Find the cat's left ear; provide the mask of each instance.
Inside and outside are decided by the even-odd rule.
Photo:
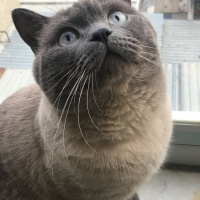
[[[21,37],[31,48],[34,53],[36,53],[39,46],[38,42],[38,38],[42,29],[44,26],[44,25],[48,23],[48,18],[32,11],[25,9],[17,8],[19,9],[14,9],[12,12],[12,18],[16,28],[19,33]]]
[[[122,0],[130,4],[131,6],[131,0]]]

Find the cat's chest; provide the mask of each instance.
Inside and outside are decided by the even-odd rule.
[[[81,155],[75,156],[76,155],[67,157],[68,175],[70,178],[71,183],[74,183],[76,187],[81,189],[81,191],[85,191],[83,193],[83,197],[85,192],[90,191],[91,197],[90,199],[98,199],[102,200],[107,198],[115,200],[120,200],[126,198],[127,194],[129,195],[129,191],[132,191],[134,187],[138,184],[137,180],[137,176],[135,173],[138,166],[134,164],[134,159],[127,150],[121,149],[121,153],[119,149],[114,149],[112,150],[108,150],[104,152],[97,152],[92,155],[84,156],[86,155],[80,156]]]

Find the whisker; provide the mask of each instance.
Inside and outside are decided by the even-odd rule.
[[[156,58],[160,57],[162,61],[166,61],[167,60],[161,57],[163,56],[157,56],[148,52],[143,51],[143,53],[148,55],[152,57],[153,58],[158,59]]]
[[[148,61],[153,64],[159,67],[159,64],[153,61],[152,61],[149,59],[145,57],[140,55],[139,57],[140,57],[146,60],[147,61]]]
[[[53,143],[52,152],[52,164],[51,162],[52,170],[52,176],[53,174],[53,160],[54,156],[53,156],[55,148],[55,143],[58,132],[59,127],[64,113],[66,107],[69,99],[71,95],[74,90],[74,87],[75,89],[77,82],[78,84],[79,79],[78,79],[72,89],[68,97],[62,110],[61,116],[60,116],[59,120],[55,134]]]
[[[104,135],[105,135],[96,125],[93,120],[90,113],[89,108],[89,98],[88,97],[89,89],[90,85],[89,87],[90,83],[90,80],[91,76],[90,74],[88,84],[87,97],[87,102],[86,100],[87,104],[87,109],[89,117],[91,121],[97,130]]]
[[[76,75],[78,73],[78,69],[76,69],[70,76],[67,81],[66,84],[68,85],[71,81]],[[58,113],[58,109],[60,102],[61,95],[60,95],[58,100],[57,107],[57,111]]]
[[[48,165],[51,165],[49,160],[48,157],[45,146],[46,146],[46,132],[47,124],[53,109],[58,99],[62,94],[62,93],[67,86],[68,84],[73,78],[76,74],[77,72],[76,73],[77,70],[74,71],[76,72],[72,78],[71,79],[67,81],[62,90],[59,94],[51,108],[50,112],[49,112],[45,125],[43,133],[44,131],[44,148],[48,163],[50,164]]]
[[[56,10],[56,14],[60,9],[59,7],[55,5],[55,3],[52,4]]]
[[[79,116],[80,110],[80,103],[83,90],[86,82],[88,78],[88,76],[87,76],[84,82],[81,90],[79,99],[78,104],[78,124],[80,132],[83,138],[88,146],[92,151],[96,152],[90,145],[87,141],[83,134],[82,129],[81,131],[80,120],[80,114]],[[83,79],[83,76],[82,77]]]
[[[74,113],[77,118],[78,118],[77,115],[75,108],[75,105],[76,101],[75,103],[76,100],[74,96],[73,109],[74,107]]]
[[[38,85],[42,86],[49,82],[64,72],[72,66],[75,64],[73,62],[73,64],[69,66],[54,76],[48,80],[43,83],[42,83]]]
[[[60,82],[62,81],[60,80],[63,80],[73,69],[73,68],[67,73],[58,81],[45,93],[47,93],[51,90]]]
[[[159,67],[159,64],[143,56],[139,55],[136,57],[139,57],[145,59],[147,61],[148,61],[153,64]],[[137,52],[136,51],[132,49],[131,51],[135,53],[136,53],[136,56],[137,54]]]
[[[143,61],[139,58],[137,56],[137,58],[140,62],[141,63],[147,67],[149,66]]]
[[[158,58],[160,56],[156,56],[155,54],[148,53],[150,52],[143,51],[143,53],[151,56],[154,58]]]
[[[99,90],[97,80],[97,76],[96,78],[97,74],[97,71],[95,71],[95,77],[96,87],[99,92]]]
[[[156,58],[160,57],[158,54],[157,56],[154,54],[152,54],[148,52],[144,51],[143,52],[143,53],[151,56],[154,58]],[[161,57],[162,61],[165,61],[165,59]]]
[[[139,44],[138,46],[140,46],[153,49],[158,50],[157,48],[148,46],[143,45]]]
[[[102,112],[102,111],[98,104],[97,103],[94,92],[93,79],[93,72],[92,74],[92,90],[93,96],[95,103],[100,111]]]
[[[65,144],[65,136],[64,132],[65,134],[66,124],[67,118],[71,103],[72,103],[72,101],[75,96],[77,92],[77,90],[81,81],[81,77],[79,77],[78,82],[75,89],[74,94],[72,96],[67,110],[64,122],[63,135],[63,142],[64,152],[67,159],[67,156]]]
[[[54,12],[55,15],[56,11],[45,5],[41,5],[44,7],[48,9],[49,9],[49,10]]]

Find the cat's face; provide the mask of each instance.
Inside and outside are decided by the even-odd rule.
[[[160,62],[156,39],[156,34],[153,28],[147,19],[141,14],[131,7],[130,2],[125,0],[81,0],[66,10],[62,10],[52,17],[47,18],[26,10],[17,10],[13,12],[13,19],[18,30],[25,42],[29,44],[36,55],[34,66],[34,73],[36,80],[53,103],[62,91],[61,99],[67,97],[72,90],[76,90],[78,85],[77,93],[83,88],[83,91],[90,85],[95,88],[97,84],[101,92],[118,87],[118,92],[126,92],[132,88],[134,84],[138,84],[150,81],[151,77],[156,76],[160,67],[155,63]],[[23,18],[24,25],[19,19],[25,16],[27,21]],[[122,84],[126,89],[126,91],[120,90]]]

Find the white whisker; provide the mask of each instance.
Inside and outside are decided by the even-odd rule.
[[[74,90],[74,87],[75,89],[77,82],[78,84],[79,79],[78,79],[75,84],[71,90],[71,91],[68,97],[62,110],[61,116],[60,116],[59,120],[55,134],[53,143],[52,152],[52,164],[51,162],[52,170],[52,176],[53,174],[53,159],[54,157],[53,156],[55,147],[55,143],[58,132],[59,127],[64,113],[66,107],[69,99],[71,95]]]
[[[74,63],[72,64],[57,74],[45,82],[38,85],[42,86],[54,79],[54,78],[58,76],[64,72],[72,66],[74,65]]]
[[[148,46],[143,45],[139,44],[138,46],[140,46],[153,49],[157,50],[157,48]]]
[[[63,135],[63,142],[64,152],[67,159],[67,156],[65,144],[65,136],[64,132],[65,134],[66,124],[67,118],[70,107],[71,104],[73,99],[75,96],[77,92],[77,90],[81,81],[81,77],[79,77],[78,80],[76,87],[74,91],[74,94],[72,96],[67,110],[64,122]]]
[[[83,134],[82,129],[81,131],[80,120],[80,114],[79,116],[80,110],[80,103],[83,90],[86,82],[88,78],[88,76],[87,76],[84,82],[81,90],[79,99],[78,104],[78,124],[80,132],[87,145],[89,146],[89,148],[95,152],[96,152],[90,145],[87,141]]]
[[[56,11],[49,7],[45,5],[41,5],[44,7],[50,10],[50,11],[54,11],[52,12],[56,13]]]
[[[71,81],[77,74],[78,73],[78,69],[76,69],[70,76],[68,79],[67,84],[68,85]],[[57,113],[59,109],[58,110],[59,107],[61,95],[60,95],[58,99],[57,108]],[[66,87],[65,86],[65,88],[66,88]]]
[[[137,57],[138,60],[138,57],[142,58],[151,63],[159,67],[159,64],[143,56],[139,55]],[[132,49],[131,51],[135,53],[138,53],[136,51]]]
[[[98,104],[97,103],[94,92],[93,78],[93,72],[92,74],[92,90],[93,96],[95,103],[100,111],[102,112],[102,111]]]
[[[145,57],[140,55],[139,57],[140,57],[153,64],[159,67],[159,64],[147,58],[145,58]]]
[[[91,75],[90,74],[88,84],[87,97],[87,102],[86,100],[87,104],[87,109],[89,117],[91,121],[97,130],[104,135],[105,135],[96,125],[93,120],[90,113],[89,108],[89,100],[88,95],[89,91],[90,79]]]
[[[48,163],[50,164],[48,165],[51,165],[47,155],[46,148],[45,149],[46,143],[46,130],[48,122],[49,119],[53,109],[57,101],[62,94],[62,93],[67,86],[68,84],[73,78],[76,74],[77,72],[77,70],[75,70],[72,74],[72,75],[71,79],[68,80],[64,86],[62,90],[59,94],[54,103],[52,106],[47,118],[44,129],[44,148]]]
[[[97,80],[97,76],[96,78],[97,74],[97,71],[95,71],[95,77],[96,87],[99,92],[99,90]]]
[[[51,90],[62,80],[73,70],[73,68],[67,73],[58,81],[45,93],[47,93]]]

